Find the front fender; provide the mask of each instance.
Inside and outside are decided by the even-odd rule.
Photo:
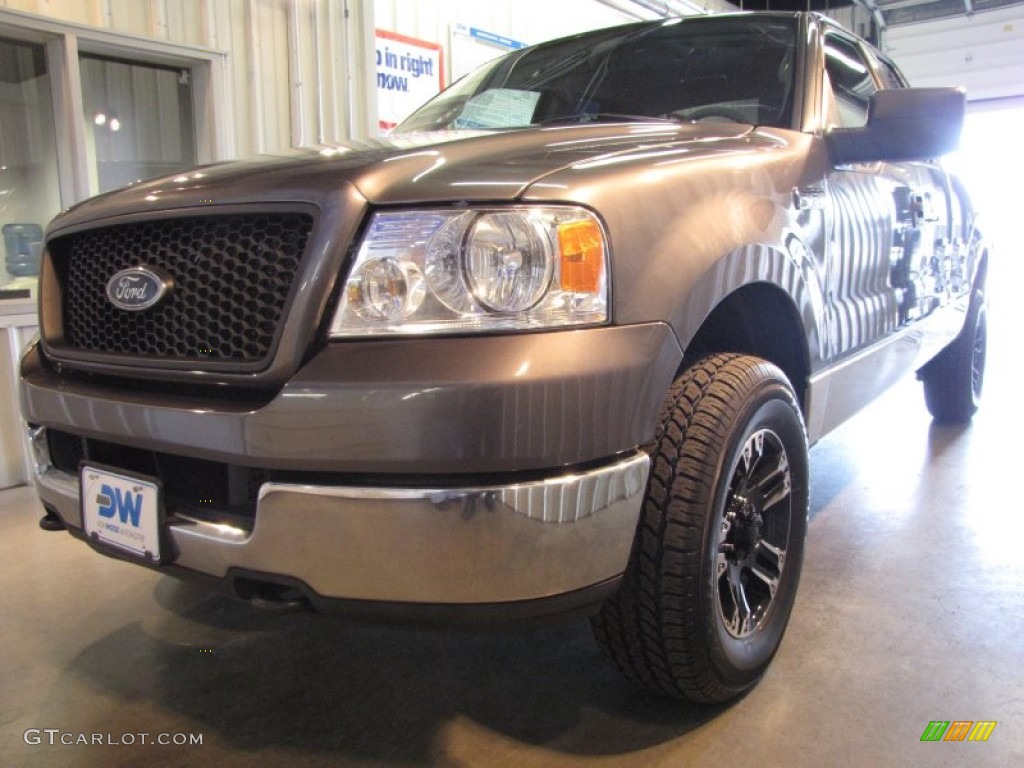
[[[735,249],[714,263],[694,282],[686,300],[672,318],[671,324],[683,349],[688,347],[714,309],[741,288],[758,284],[767,284],[778,288],[792,301],[803,328],[810,371],[821,366],[825,354],[823,328],[825,309],[825,298],[811,252],[796,235],[790,235],[783,247],[753,244]],[[765,323],[771,323],[772,318],[765,318]]]

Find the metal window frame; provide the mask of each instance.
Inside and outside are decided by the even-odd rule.
[[[0,36],[45,45],[53,101],[61,206],[66,207],[89,197],[96,183],[96,171],[88,161],[79,54],[83,53],[112,56],[144,64],[154,64],[189,69],[192,80],[193,113],[197,163],[202,164],[234,157],[234,119],[226,51],[185,44],[172,43],[142,36],[101,29],[71,22],[54,20],[18,11],[0,9]]]

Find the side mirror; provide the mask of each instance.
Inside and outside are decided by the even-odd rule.
[[[878,91],[870,98],[867,125],[857,128],[834,128],[827,134],[826,139],[833,162],[838,165],[863,162],[921,160],[941,156],[957,149],[966,109],[966,96],[961,88],[911,88]]]

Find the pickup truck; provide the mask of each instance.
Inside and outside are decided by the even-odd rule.
[[[986,349],[985,279],[990,250],[964,188],[935,160],[956,147],[966,106],[962,90],[909,88],[893,61],[827,18],[806,12],[676,18],[595,31],[516,51],[481,67],[435,97],[386,137],[287,157],[260,157],[149,180],[84,202],[57,216],[46,232],[40,286],[40,339],[22,358],[20,392],[47,529],[64,529],[103,553],[178,577],[195,579],[265,609],[334,611],[386,621],[474,624],[589,616],[599,645],[632,680],[653,691],[698,702],[724,702],[756,684],[778,649],[797,593],[808,518],[808,447],[912,370],[923,380],[926,405],[939,421],[968,421],[979,405]]]

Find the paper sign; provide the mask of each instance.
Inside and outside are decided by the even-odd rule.
[[[386,130],[393,127],[444,88],[443,46],[383,30],[376,30],[376,64],[379,122],[380,127]]]

